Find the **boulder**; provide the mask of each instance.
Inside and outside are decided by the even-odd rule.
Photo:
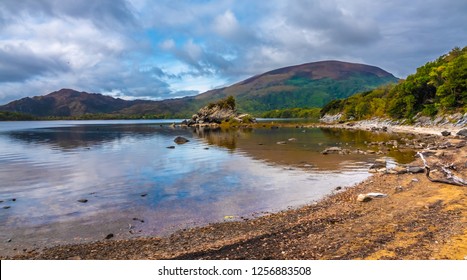
[[[177,136],[174,140],[175,143],[178,144],[184,144],[188,142],[189,142],[189,140],[181,136]]]
[[[458,131],[456,135],[461,136],[467,137],[467,129],[463,129],[459,131]]]

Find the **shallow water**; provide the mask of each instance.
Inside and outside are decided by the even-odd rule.
[[[181,228],[222,221],[228,216],[241,219],[298,206],[315,201],[330,193],[338,186],[350,186],[368,177],[368,166],[376,156],[360,155],[324,155],[320,153],[324,148],[335,145],[351,149],[366,148],[365,141],[386,141],[396,136],[317,128],[311,129],[281,128],[277,129],[248,129],[227,131],[174,128],[168,125],[174,120],[163,121],[64,121],[42,122],[0,122],[0,248],[3,255],[19,252],[25,248],[48,246],[68,242],[82,242],[103,239],[109,232],[120,238],[166,234]],[[410,159],[412,154],[395,153],[389,155],[399,161]],[[179,146],[172,141],[177,136],[184,136],[191,141]],[[173,150],[167,146],[176,146]]]

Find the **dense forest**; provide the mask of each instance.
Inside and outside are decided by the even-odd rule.
[[[396,119],[411,119],[418,114],[426,116],[434,116],[438,114],[457,113],[467,113],[467,46],[462,49],[456,47],[449,53],[440,57],[434,61],[427,63],[423,66],[418,68],[415,74],[410,75],[405,79],[396,84],[381,86],[374,90],[368,91],[354,95],[346,99],[333,100],[321,109],[321,115],[342,113],[344,119],[363,119],[373,117],[390,117]]]

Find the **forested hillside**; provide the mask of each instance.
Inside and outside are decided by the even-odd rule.
[[[419,114],[427,116],[434,116],[438,114],[455,113],[467,113],[467,46],[462,49],[456,47],[452,51],[425,65],[417,69],[416,73],[409,76],[405,80],[401,80],[398,84],[381,86],[374,90],[354,95],[346,99],[336,100],[329,102],[321,111],[321,115],[342,113],[344,119],[363,119],[373,117],[390,117],[396,119],[410,119]]]

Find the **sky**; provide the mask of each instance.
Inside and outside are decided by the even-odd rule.
[[[87,1],[65,0],[0,0],[0,105],[27,96],[43,95],[64,88],[105,94],[126,99],[146,99],[159,100],[193,95],[241,81],[251,76],[282,67],[324,60],[337,60],[361,63],[377,66],[402,79],[415,72],[416,68],[448,52],[453,48],[467,46],[467,1],[463,0],[272,0],[265,1],[259,0],[91,0]]]

